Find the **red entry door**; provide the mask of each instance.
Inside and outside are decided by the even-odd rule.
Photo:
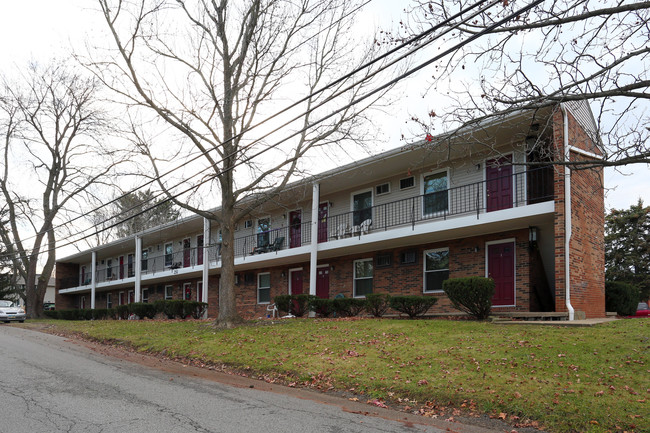
[[[317,270],[316,295],[318,298],[322,298],[326,299],[329,298],[329,266],[327,267],[319,267]]]
[[[486,182],[487,210],[488,212],[511,208],[513,203],[512,166],[512,157],[510,155],[497,159],[493,159],[486,162]]]
[[[124,256],[120,256],[119,259],[119,277],[120,279],[124,279]]]
[[[290,241],[290,248],[295,248],[301,246],[301,230],[302,224],[301,213],[300,209],[289,213],[290,229],[289,235]]]
[[[505,243],[488,245],[488,277],[495,281],[495,293],[491,303],[495,306],[511,306],[515,305],[515,275],[514,254],[515,246],[514,242],[509,242]]]
[[[185,283],[187,284],[184,284],[184,299],[187,300],[191,300],[192,298],[191,290],[192,292],[191,286],[189,283]]]
[[[327,241],[328,233],[328,213],[329,203],[326,202],[319,205],[318,214],[318,241],[319,243]]]
[[[134,291],[129,291],[128,294],[128,302],[130,303],[134,303],[135,301],[134,295]]]
[[[303,293],[303,274],[302,270],[298,270],[294,271],[290,271],[290,285],[291,295],[297,295]]]
[[[183,240],[183,267],[189,267],[190,265],[191,251],[191,243],[189,238],[187,238]]]

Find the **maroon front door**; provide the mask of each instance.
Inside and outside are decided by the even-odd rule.
[[[326,299],[329,298],[329,267],[319,267],[317,270],[316,295],[318,298],[322,298]]]
[[[486,162],[486,188],[487,210],[488,212],[511,208],[513,203],[512,168],[512,158],[510,155],[497,159],[493,159]]]
[[[318,241],[319,243],[327,241],[328,227],[328,210],[329,204],[327,202],[319,204],[318,215]]]
[[[297,210],[289,213],[290,229],[289,235],[290,241],[290,248],[295,248],[301,246],[301,226],[302,228],[301,211]]]
[[[120,256],[119,259],[119,277],[120,279],[124,279],[124,256]]]
[[[515,277],[514,252],[515,246],[514,242],[503,243],[488,245],[488,277],[495,281],[495,293],[492,302],[493,306],[511,306],[515,305]]]
[[[191,239],[187,238],[183,240],[183,267],[189,267],[190,265],[191,249],[191,245],[190,240]]]
[[[192,291],[190,283],[185,283],[184,286],[184,299],[187,300],[191,300],[192,298],[192,296],[191,291]]]
[[[291,295],[297,295],[303,293],[303,274],[302,270],[298,270],[294,271],[290,271],[290,279],[291,277],[290,283]]]
[[[130,303],[134,303],[135,301],[134,295],[134,291],[129,291],[128,294],[128,302]]]

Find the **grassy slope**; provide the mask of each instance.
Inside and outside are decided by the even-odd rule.
[[[223,364],[271,378],[280,377],[288,382],[358,392],[404,406],[419,407],[424,414],[432,414],[444,407],[465,408],[469,411],[507,415],[511,419],[530,419],[553,431],[650,431],[649,403],[650,391],[649,340],[650,320],[625,320],[589,328],[507,326],[484,323],[435,320],[340,320],[336,321],[292,320],[271,326],[248,326],[232,330],[216,331],[204,322],[101,321],[93,322],[56,322],[58,326],[98,339],[121,340],[141,350],[156,352],[166,351],[168,356],[190,357],[206,363]]]

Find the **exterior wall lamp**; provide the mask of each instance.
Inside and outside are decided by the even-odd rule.
[[[533,226],[529,226],[529,247],[531,250],[535,249],[537,245],[538,235],[538,231],[537,227]]]

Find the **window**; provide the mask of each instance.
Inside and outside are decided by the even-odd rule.
[[[82,266],[81,269],[81,285],[86,285],[90,284],[90,282],[88,278],[87,280],[86,266]]]
[[[258,219],[257,234],[257,247],[264,248],[269,245],[270,237],[270,233],[269,231],[271,227],[271,222],[269,217],[263,218]]]
[[[148,297],[148,288],[143,288],[141,294],[141,302],[144,303],[148,303],[149,298]]]
[[[392,262],[392,254],[378,254],[376,258],[376,266],[377,268],[386,267],[390,266]]]
[[[354,297],[363,297],[368,294],[372,294],[373,278],[373,266],[372,259],[365,259],[361,260],[356,260],[354,263]]]
[[[203,283],[201,282],[197,282],[197,298],[198,302],[203,302]]]
[[[169,285],[167,286],[165,286],[165,300],[169,300],[173,298],[173,286]]]
[[[389,193],[390,191],[390,183],[383,183],[385,184],[377,185],[376,188],[376,195],[380,195]]]
[[[446,248],[430,250],[424,252],[424,292],[442,291],[442,287],[443,281],[449,278],[449,249]]]
[[[128,277],[133,277],[134,275],[134,255],[132,254],[128,254],[127,259],[127,267]]]
[[[414,176],[413,176],[401,179],[400,180],[400,188],[401,190],[411,188],[415,186],[415,180]]]
[[[258,275],[258,286],[257,290],[258,294],[258,303],[270,303],[270,273],[262,273]]]
[[[244,222],[244,227],[245,229],[252,228],[253,225],[252,220],[249,219]]]
[[[403,264],[412,264],[416,263],[417,259],[417,255],[415,250],[410,250],[406,251],[403,251],[400,255],[400,263]]]
[[[112,259],[107,259],[106,264],[107,262],[106,275],[106,279],[108,280],[112,280],[113,278]]]
[[[149,253],[148,249],[144,249],[142,252],[141,265],[141,270],[143,271],[147,271],[148,269],[148,253]]]
[[[372,219],[372,190],[367,191],[355,194],[352,197],[353,225],[358,226],[364,221]]]
[[[447,171],[442,172],[426,176],[423,179],[423,215],[429,216],[439,212],[446,212],[448,209],[448,182]]]
[[[197,238],[197,265],[201,265],[203,264],[204,244],[204,236],[202,235],[198,235]]]
[[[172,266],[173,262],[173,245],[172,243],[169,243],[165,244],[165,266],[168,267]]]
[[[112,295],[111,293],[107,293],[106,298],[106,308],[108,309],[112,308]]]

